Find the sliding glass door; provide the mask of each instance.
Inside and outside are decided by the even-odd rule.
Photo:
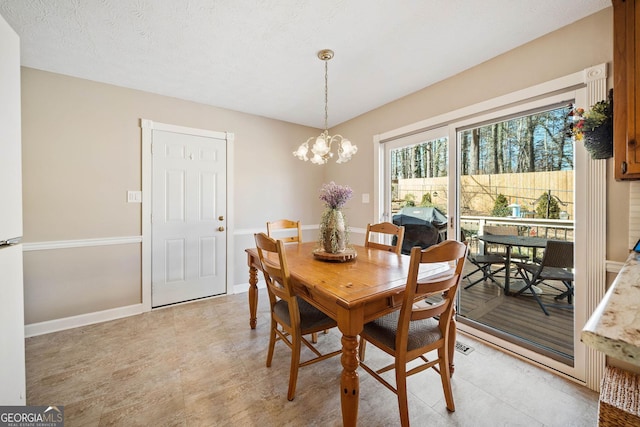
[[[435,227],[440,231],[440,238],[464,239],[468,242],[472,255],[483,255],[489,252],[505,255],[506,246],[484,244],[481,236],[491,233],[507,234],[531,242],[533,237],[574,242],[576,238],[575,170],[577,161],[573,142],[567,134],[568,113],[579,89],[528,100],[462,118],[447,118],[438,125],[381,140],[380,155],[385,157],[380,164],[380,219],[424,229]],[[516,291],[524,286],[515,263],[540,264],[545,247],[509,247],[512,262],[491,280],[483,280],[480,272],[472,273],[476,266],[468,262],[459,294],[458,325],[461,330],[577,378],[584,377],[583,352],[579,342],[579,326],[576,321],[576,313],[583,317],[584,308],[574,302],[584,300],[573,295],[572,302],[563,294],[568,290],[563,283],[543,283],[535,289],[536,295],[549,308],[547,316],[532,294],[512,295],[505,293],[505,280],[508,274],[510,289]],[[417,244],[425,247],[424,242],[417,239]]]
[[[488,122],[479,122],[458,128],[457,141],[460,151],[459,193],[460,197],[460,227],[470,246],[471,260],[491,261],[487,263],[467,262],[467,273],[460,289],[458,312],[459,318],[480,329],[572,367],[574,356],[574,324],[573,295],[565,294],[573,282],[545,281],[517,295],[512,294],[525,287],[524,272],[535,271],[543,258],[545,241],[549,239],[573,242],[575,213],[574,192],[574,147],[567,128],[571,106],[564,101],[512,116],[498,117]],[[497,234],[511,236],[508,241],[517,243],[512,246],[484,242],[483,237]],[[509,266],[503,262],[507,248],[511,251]],[[509,284],[508,295],[504,282]]]

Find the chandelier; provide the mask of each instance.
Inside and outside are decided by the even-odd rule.
[[[325,131],[316,137],[310,137],[307,141],[300,145],[293,155],[300,159],[305,161],[309,160],[309,155],[311,155],[310,159],[313,164],[326,164],[329,159],[333,157],[332,146],[336,144],[338,157],[336,163],[344,163],[350,160],[353,155],[357,152],[357,146],[353,145],[350,140],[340,135],[329,136],[328,127],[328,61],[333,58],[334,54],[332,50],[326,49],[318,52],[318,58],[325,62]],[[309,147],[313,142],[313,146]]]

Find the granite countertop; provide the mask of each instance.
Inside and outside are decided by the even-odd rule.
[[[612,357],[636,365],[640,367],[640,255],[632,251],[623,267],[600,303],[587,322],[581,333],[581,342]]]

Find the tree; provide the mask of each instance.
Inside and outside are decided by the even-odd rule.
[[[507,198],[502,194],[498,194],[495,200],[493,209],[491,213],[492,216],[503,217],[509,216],[511,212],[510,208],[508,208],[509,202]]]
[[[540,218],[559,219],[560,211],[560,207],[556,198],[552,196],[546,191],[538,200],[536,207],[536,216]]]
[[[404,206],[407,207],[414,207],[415,205],[415,195],[410,193],[405,195],[405,202]]]
[[[425,207],[429,207],[434,206],[432,202],[431,193],[424,193],[422,197],[422,199],[419,206]]]
[[[510,118],[495,123],[487,124],[461,132],[461,169],[463,175],[515,173],[563,170],[573,169],[573,144],[567,134],[567,117],[571,106],[563,106],[518,117]]]

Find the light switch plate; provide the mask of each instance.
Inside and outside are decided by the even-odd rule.
[[[370,200],[369,193],[363,193],[362,196],[362,203],[367,204],[371,201]]]
[[[127,191],[127,202],[130,203],[141,203],[142,201],[142,192],[140,191]]]

